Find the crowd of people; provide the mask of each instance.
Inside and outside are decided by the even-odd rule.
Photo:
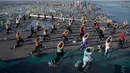
[[[111,45],[113,37],[114,36],[115,36],[117,29],[120,28],[121,28],[122,31],[120,32],[119,39],[119,48],[122,48],[124,45],[126,40],[125,37],[128,32],[126,30],[128,29],[126,29],[128,22],[127,20],[123,22],[122,26],[120,27],[119,27],[118,23],[107,23],[107,27],[106,27],[99,22],[95,20],[91,20],[94,21],[95,21],[92,26],[93,26],[95,30],[95,31],[93,32],[98,34],[98,37],[97,42],[99,43],[98,47],[101,52],[102,48],[100,44],[102,42],[105,40],[107,41],[104,42],[105,46],[104,51],[105,49],[104,55],[107,56],[108,56],[108,52],[109,54],[112,48],[112,45]],[[46,40],[50,40],[51,42],[50,38],[51,40],[50,34],[56,32],[57,32],[58,28],[57,30],[57,24],[60,25],[60,23],[56,21],[53,15],[52,16],[52,21],[51,19],[52,24],[52,28],[51,30],[48,28],[47,27],[43,29],[42,28],[40,25],[41,21],[39,16],[37,19],[36,24],[36,30],[33,25],[31,25],[30,32],[30,36],[27,38],[32,38],[35,34],[36,39],[35,42],[35,46],[36,48],[30,53],[31,55],[35,54],[39,54],[40,53],[42,48],[44,48],[46,47],[43,47],[42,42],[43,41]],[[81,67],[85,67],[87,62],[90,61],[92,61],[91,55],[92,55],[93,50],[87,48],[89,43],[89,37],[91,37],[91,35],[87,32],[86,34],[86,28],[91,26],[87,25],[89,24],[87,21],[87,15],[85,14],[84,13],[81,19],[81,25],[79,29],[79,40],[83,41],[82,42],[81,45],[80,50],[84,52],[83,61],[82,59],[83,63],[83,66]],[[65,25],[66,29],[62,34],[61,33],[63,39],[57,44],[56,54],[55,63],[57,63],[57,62],[64,54],[64,50],[65,44],[69,43],[68,35],[72,33],[73,33],[72,26],[75,26],[75,20],[73,19],[68,21],[70,22]],[[15,48],[24,43],[25,43],[25,42],[21,35],[22,31],[20,30],[18,30],[16,34],[17,43],[15,47],[13,48]],[[106,28],[112,28],[112,31],[111,29],[110,34],[108,38],[106,39],[105,36],[104,32]],[[10,22],[8,21],[5,25],[7,35],[8,33],[9,35],[9,31],[13,31],[12,30],[10,26]],[[16,28],[18,28],[21,24],[20,22],[21,18],[17,17],[16,20]],[[44,31],[43,32],[41,35],[41,36],[40,36],[36,34],[40,31]],[[23,22],[25,22],[27,18],[24,14],[23,18]],[[47,20],[46,14],[44,20]],[[41,39],[41,37],[43,38],[41,42],[40,38]],[[28,18],[30,19],[31,17],[29,16]],[[96,20],[96,17],[95,18]]]

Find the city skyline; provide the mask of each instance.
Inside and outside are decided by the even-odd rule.
[[[130,1],[130,0],[90,0],[93,1]],[[0,0],[1,1],[38,1],[36,0]],[[49,1],[80,1],[78,0],[46,0]],[[37,0],[40,1],[47,1],[45,0]]]

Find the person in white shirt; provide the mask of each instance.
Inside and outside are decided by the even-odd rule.
[[[109,36],[106,41],[105,44],[105,51],[104,55],[106,56],[109,51],[110,53],[110,50],[112,38],[113,37]]]
[[[80,50],[84,50],[86,44],[87,45],[88,44],[88,40],[89,34],[87,33],[82,37],[82,41],[81,48]]]
[[[122,28],[126,30],[126,26],[128,23],[128,21],[126,19],[123,23]]]
[[[20,27],[20,18],[18,16],[16,19],[16,29],[19,25]]]

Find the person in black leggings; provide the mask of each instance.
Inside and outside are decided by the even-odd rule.
[[[35,31],[33,26],[31,24],[31,30],[30,28],[31,32],[31,33],[29,37],[27,38],[31,38],[34,34],[35,35],[37,36],[37,32]]]
[[[56,54],[55,63],[56,64],[61,58],[64,54],[64,48],[63,50],[64,46],[64,42],[62,41],[60,41],[57,46]]]

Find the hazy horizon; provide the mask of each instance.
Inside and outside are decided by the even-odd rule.
[[[90,0],[93,1],[130,1],[130,0]],[[38,1],[36,0],[0,0],[1,1]],[[80,1],[78,0],[46,0],[49,1]],[[45,0],[37,0],[40,1],[47,1]],[[86,0],[81,0],[84,1]]]

